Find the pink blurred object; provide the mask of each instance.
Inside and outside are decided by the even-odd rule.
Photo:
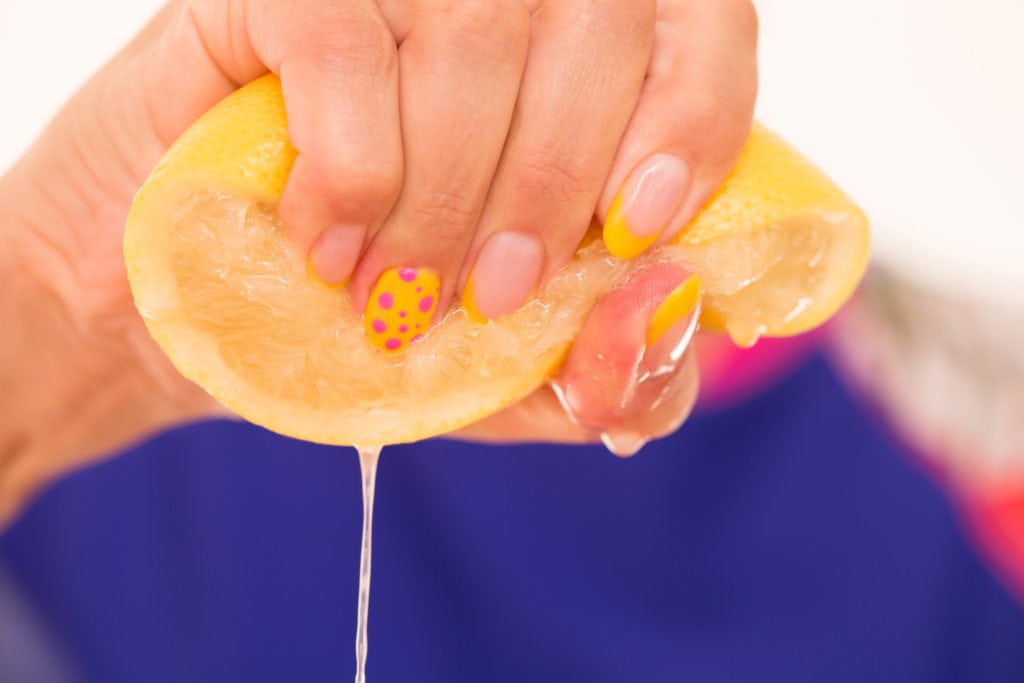
[[[877,268],[871,272],[855,298],[833,322],[832,331],[841,364],[867,401],[878,409],[890,429],[950,493],[960,510],[975,543],[999,575],[1024,603],[1024,348],[1019,344],[1024,335],[1024,316],[1020,311],[1001,309],[966,295],[960,300],[938,295]]]
[[[830,324],[810,334],[784,339],[763,339],[750,349],[736,348],[725,336],[699,335],[695,342],[703,380],[697,410],[711,410],[732,404],[771,385],[800,364],[811,352],[828,346],[858,394],[917,463],[944,487],[961,513],[968,534],[997,574],[1024,604],[1024,349],[1017,342],[1024,337],[1024,317],[969,300],[952,301],[875,268],[856,296]]]
[[[826,337],[825,328],[820,328],[814,332],[790,338],[767,338],[759,340],[752,348],[740,348],[734,345],[728,337],[717,335],[698,335],[694,341],[700,368],[701,386],[697,406],[698,410],[711,410],[731,404],[766,388],[780,379],[806,359],[810,354],[821,346]]]
[[[1013,489],[1001,492],[981,492],[977,495],[967,495],[965,508],[968,520],[981,548],[997,572],[1014,592],[1020,602],[1024,604],[1024,484]]]

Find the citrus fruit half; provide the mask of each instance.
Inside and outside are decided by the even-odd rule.
[[[831,181],[772,133],[756,125],[732,175],[677,241],[629,262],[610,257],[599,239],[586,240],[574,261],[518,312],[487,324],[476,323],[455,304],[418,344],[401,354],[383,354],[372,347],[345,290],[326,286],[312,276],[304,257],[286,238],[275,211],[296,153],[288,141],[284,106],[278,78],[268,75],[231,94],[193,125],[168,151],[138,193],[128,216],[123,250],[135,302],[151,334],[180,371],[244,418],[286,435],[324,443],[366,446],[412,441],[452,431],[516,401],[551,377],[596,302],[637,267],[664,260],[679,261],[702,278],[705,326],[728,332],[739,344],[751,344],[761,335],[793,335],[823,322],[850,296],[867,265],[868,237],[866,217]]]

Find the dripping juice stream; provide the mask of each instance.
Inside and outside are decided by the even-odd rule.
[[[367,652],[367,631],[368,609],[371,573],[373,512],[376,472],[381,447],[358,448],[362,487],[363,517],[358,590],[357,624],[355,648],[356,652],[356,670],[355,683],[366,683],[365,673]]]

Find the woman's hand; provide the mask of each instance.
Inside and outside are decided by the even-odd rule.
[[[10,335],[0,342],[5,396],[18,396],[13,408],[0,413],[0,519],[10,515],[28,494],[62,471],[160,429],[194,417],[224,414],[207,395],[177,374],[146,332],[131,302],[120,249],[130,199],[168,145],[207,109],[240,85],[270,70],[281,75],[291,134],[299,153],[280,208],[291,238],[309,251],[315,270],[327,281],[348,280],[356,305],[365,305],[379,275],[401,264],[433,269],[441,281],[441,306],[471,280],[470,300],[483,318],[514,311],[543,279],[569,259],[593,214],[605,219],[608,244],[657,232],[662,240],[681,227],[726,175],[748,130],[754,96],[756,23],[748,0],[574,0],[421,2],[352,0],[172,0],[137,38],[73,97],[26,156],[0,180],[0,270],[12,286],[0,309]],[[591,348],[573,352],[565,370],[586,369],[597,361]],[[608,397],[566,390],[581,401],[613,401]],[[646,326],[653,302],[633,311]],[[601,326],[607,303],[588,326]]]
[[[480,318],[499,317],[520,307],[544,279],[569,262],[587,227],[644,82],[655,34],[655,0],[382,0],[375,4],[367,0],[339,10],[333,1],[330,21],[313,19],[289,38],[293,45],[256,46],[258,61],[280,71],[293,140],[300,152],[280,207],[284,221],[298,245],[309,248],[315,272],[328,283],[348,282],[355,306],[374,319],[377,283],[400,267],[412,267],[436,280],[440,314],[458,291]],[[280,3],[269,3],[262,11],[280,14]]]
[[[748,132],[755,88],[755,16],[747,0],[381,0],[306,0],[302,7],[268,0],[193,0],[180,16],[205,48],[210,84],[219,76],[231,87],[250,81],[268,68],[281,76],[292,141],[300,151],[281,202],[281,216],[293,240],[309,254],[316,274],[330,284],[347,283],[356,307],[374,319],[376,289],[400,267],[413,267],[437,280],[437,310],[443,313],[457,291],[479,318],[495,318],[518,309],[541,283],[570,260],[596,211],[607,222],[607,242],[616,254],[631,256],[679,231],[723,179]],[[193,104],[157,123],[157,129],[179,130],[212,103]]]

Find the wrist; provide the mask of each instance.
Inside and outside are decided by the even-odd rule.
[[[170,4],[130,46],[105,67],[70,100],[24,157],[0,179],[0,279],[6,289],[0,299],[0,482],[0,528],[34,492],[64,472],[123,447],[151,433],[199,416],[225,414],[209,396],[179,375],[149,336],[131,300],[121,253],[122,228],[131,198],[172,137],[207,105],[201,102],[171,107],[171,113],[153,105],[153,93],[179,60],[193,61],[198,48],[187,45],[190,33],[181,27],[181,2]],[[178,69],[180,78],[195,76],[194,70]]]
[[[0,281],[8,283],[0,307],[0,385],[4,410],[0,412],[0,529],[11,519],[36,492],[69,470],[93,462],[156,431],[211,412],[212,400],[177,374],[148,337],[129,300],[123,308],[125,315],[101,315],[86,291],[71,297],[76,288],[63,285],[72,275],[55,271],[41,278],[41,269],[56,262],[54,258],[26,248],[30,243],[13,244],[12,236],[25,227],[0,221]],[[9,218],[2,207],[12,205],[0,187],[0,218]]]

